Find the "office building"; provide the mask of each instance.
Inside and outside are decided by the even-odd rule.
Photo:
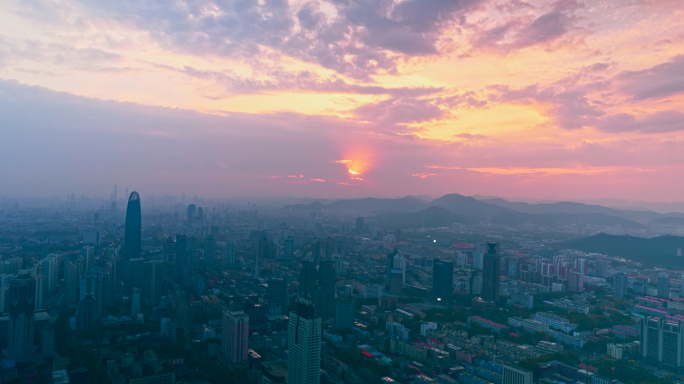
[[[175,251],[176,261],[175,265],[176,269],[176,276],[181,278],[188,277],[188,279],[191,274],[193,272],[189,269],[191,265],[188,259],[187,244],[187,236],[182,234],[177,234],[176,236]]]
[[[453,263],[437,259],[434,259],[433,270],[433,296],[434,300],[439,301],[448,300],[453,292],[453,285],[454,277],[453,279],[454,268]]]
[[[213,266],[215,263],[215,248],[216,244],[214,236],[206,236],[204,239],[204,266]]]
[[[483,256],[482,299],[487,302],[491,302],[498,304],[499,299],[500,273],[499,243],[487,243],[488,248],[485,255]]]
[[[614,277],[614,298],[620,299],[624,297],[627,292],[628,284],[628,276],[624,273],[617,273]]]
[[[345,296],[343,297],[339,297],[335,299],[335,314],[333,320],[333,328],[336,330],[347,330],[352,328],[354,323],[354,318],[355,300],[350,296]]]
[[[504,364],[501,378],[503,384],[532,384],[533,376],[533,372],[523,368],[517,366],[513,366]]]
[[[71,261],[67,263],[66,267],[65,284],[65,291],[66,289],[65,298],[67,305],[76,305],[79,301],[80,275],[81,269],[76,262]]]
[[[316,267],[316,263],[312,261],[304,261],[301,268],[299,278],[299,296],[303,298],[308,298],[313,296],[316,289],[317,272]]]
[[[299,299],[296,305],[296,310],[289,315],[288,338],[288,359],[286,384],[320,384],[320,373],[322,320],[314,314],[314,306],[310,301]]]
[[[10,299],[7,304],[9,313],[8,332],[8,341],[6,354],[8,358],[21,362],[29,360],[33,355],[34,333],[34,319],[35,307],[34,303],[36,284],[35,279],[31,277],[28,270],[23,269],[17,272],[17,276],[10,280]]]
[[[131,317],[134,321],[138,319],[138,314],[141,313],[142,309],[141,300],[141,289],[137,288],[133,288],[131,299],[132,306],[131,307]]]
[[[481,271],[476,270],[472,270],[468,272],[468,276],[467,295],[482,295],[482,275]]]
[[[279,307],[280,309],[277,314],[286,314],[288,303],[287,305],[288,298],[287,285],[285,280],[281,278],[274,278],[268,280],[267,296],[267,300],[270,305]]]
[[[90,245],[94,246],[99,245],[100,241],[100,232],[92,228],[89,228],[84,230],[84,239],[83,241],[84,245]]]
[[[140,198],[138,192],[134,191],[130,195],[127,206],[124,237],[124,259],[128,260],[141,257],[141,211]]]
[[[176,340],[177,334],[177,325],[175,319],[169,318],[162,318],[160,322],[161,327],[160,328],[160,334],[161,336],[171,340]]]
[[[223,324],[221,350],[229,362],[238,364],[247,362],[248,354],[249,321],[249,317],[242,311],[232,311],[228,310],[223,312]]]
[[[661,272],[657,274],[658,279],[657,284],[657,293],[658,297],[662,298],[669,299],[669,274],[666,272]]]
[[[320,241],[316,238],[313,238],[311,248],[311,256],[312,260],[316,263],[317,266],[321,258],[321,245]]]
[[[81,249],[81,254],[80,254],[84,259],[85,266],[85,270],[89,270],[91,268],[95,266],[95,248],[90,246],[86,246]]]

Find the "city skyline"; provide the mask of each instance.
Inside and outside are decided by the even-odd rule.
[[[486,1],[438,2],[421,8],[416,0],[397,3],[291,2],[251,3],[243,8],[212,3],[186,8],[174,5],[168,9],[160,2],[105,5],[68,1],[35,7],[16,1],[5,2],[0,11],[4,23],[0,31],[0,130],[5,136],[0,153],[2,183],[0,195],[16,196],[28,191],[37,194],[109,194],[114,181],[150,194],[179,193],[217,197],[227,196],[360,197],[457,193],[536,198],[605,198],[680,201],[684,186],[675,176],[684,167],[682,102],[684,63],[682,8],[675,0],[604,1],[598,5],[574,0],[517,2]]]

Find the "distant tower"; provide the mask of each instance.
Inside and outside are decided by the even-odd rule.
[[[194,204],[190,204],[187,209],[187,224],[190,226],[194,225],[193,224],[196,212],[196,205]]]
[[[321,288],[317,290],[318,298],[316,309],[317,316],[324,318],[332,318],[334,315],[336,276],[334,266],[334,262],[332,261],[322,260],[318,272],[318,287]]]
[[[356,220],[356,226],[355,231],[356,229],[356,235],[359,236],[363,234],[365,229],[364,218],[359,216]]]
[[[482,293],[484,301],[498,303],[499,299],[499,288],[500,284],[499,280],[500,276],[500,268],[499,243],[487,243],[488,249],[483,258],[483,278]]]
[[[173,237],[169,236],[166,240],[164,247],[164,260],[168,262],[172,262],[175,261],[175,249],[176,245],[174,240]]]
[[[322,328],[322,322],[321,318],[314,315],[314,306],[310,301],[299,299],[296,310],[289,315],[288,336],[288,358],[286,384],[320,384],[321,337]]]
[[[619,299],[623,298],[627,291],[628,285],[628,276],[624,273],[617,273],[614,277],[614,292],[613,297]]]
[[[31,358],[33,349],[34,339],[34,322],[36,281],[30,275],[28,270],[23,269],[18,272],[16,277],[10,280],[10,299],[8,300],[9,312],[9,322],[7,352],[9,358],[14,359],[18,362],[22,362]]]
[[[272,309],[274,305],[275,306],[279,306],[281,310],[280,314],[285,314],[287,307],[287,301],[288,295],[287,288],[287,284],[285,280],[281,278],[268,279],[267,299]]]
[[[657,274],[658,279],[657,284],[657,293],[658,297],[662,298],[669,299],[669,273],[665,272],[661,272]]]
[[[224,264],[227,266],[233,266],[236,262],[236,242],[234,241],[230,241],[226,242],[226,253],[225,260]]]
[[[130,195],[127,207],[125,227],[124,252],[124,256],[125,260],[139,258],[141,253],[141,211],[140,198],[138,192],[134,191]]]
[[[285,240],[284,251],[284,259],[289,261],[293,259],[294,253],[294,239],[290,238]]]

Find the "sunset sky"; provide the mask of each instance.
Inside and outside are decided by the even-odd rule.
[[[529,0],[333,0],[329,1],[269,0],[205,1],[145,0],[4,0],[0,2],[0,196],[101,195],[108,195],[114,183],[148,194],[181,193],[211,197],[243,196],[346,197],[460,194],[560,199],[609,198],[684,202],[684,3],[680,0]]]

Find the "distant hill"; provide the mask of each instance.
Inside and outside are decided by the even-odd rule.
[[[659,225],[684,225],[684,218],[680,217],[672,216],[664,216],[666,217],[662,217],[654,219],[649,222],[650,224]]]
[[[569,214],[565,213],[530,214],[514,212],[504,212],[490,218],[490,223],[495,224],[513,226],[528,224],[550,227],[577,224],[586,224],[606,226],[615,226],[619,224],[625,229],[643,229],[647,227],[636,222],[621,218],[598,213]]]
[[[425,228],[431,228],[448,227],[455,223],[472,224],[479,222],[481,219],[474,216],[453,213],[441,207],[433,206],[418,212],[402,213],[389,213],[368,218],[366,222],[374,226],[384,229],[392,230],[397,229],[422,228],[424,223]]]
[[[533,204],[522,202],[510,202],[500,198],[493,199],[483,199],[482,201],[487,203],[504,207],[525,213],[536,214],[562,213],[571,214],[583,214],[598,213],[630,220],[645,221],[654,219],[663,215],[655,212],[642,210],[620,210],[602,206],[571,202],[561,202],[548,204]]]
[[[432,201],[429,205],[441,207],[451,212],[460,214],[483,217],[489,217],[504,212],[516,212],[512,209],[480,201],[472,197],[455,194],[448,194]]]
[[[368,198],[348,200],[340,200],[325,206],[330,209],[343,209],[363,211],[388,212],[413,212],[421,210],[427,207],[426,201],[416,197],[407,196],[402,198],[394,199],[384,198],[386,199],[372,198]]]
[[[676,256],[679,248],[684,251],[684,237],[674,236],[661,236],[649,239],[627,236],[616,236],[604,234],[600,234],[594,236],[575,239],[563,242],[555,243],[553,246],[559,249],[574,249],[586,252],[599,253],[605,254],[611,256],[621,257],[642,263],[646,266],[658,266],[671,269],[684,269],[684,257]]]

